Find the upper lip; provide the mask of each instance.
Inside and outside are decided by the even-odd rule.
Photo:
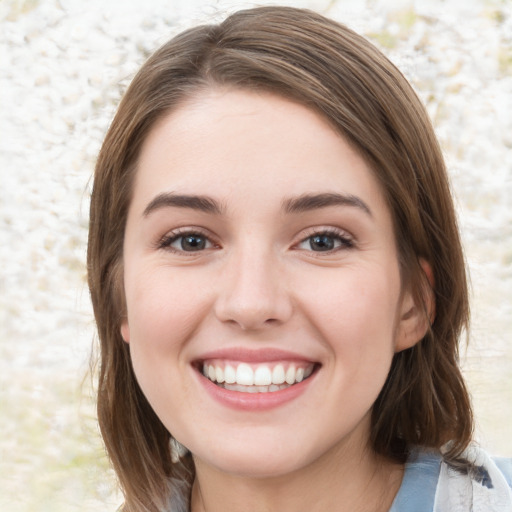
[[[196,361],[204,361],[214,359],[220,359],[251,363],[258,363],[284,361],[298,361],[317,362],[296,352],[273,348],[248,349],[243,347],[231,347],[216,350],[205,353],[198,357]]]

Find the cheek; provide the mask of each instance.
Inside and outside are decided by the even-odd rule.
[[[128,319],[130,335],[129,345],[132,362],[137,381],[153,409],[167,428],[175,426],[176,418],[189,407],[185,375],[189,369],[186,354],[186,349],[198,326],[211,308],[209,304],[210,299],[200,285],[200,280],[183,279],[183,274],[175,275],[167,270],[162,269],[158,271],[138,272],[136,278],[126,277],[126,292]]]
[[[130,329],[130,343],[134,352],[136,346],[153,353],[158,357],[159,353],[178,350],[190,337],[197,325],[198,321],[206,315],[211,307],[211,300],[204,287],[204,281],[198,277],[194,278],[185,272],[172,273],[164,268],[158,271],[141,272],[133,279],[127,279],[126,288],[128,322]]]
[[[398,271],[391,267],[377,271],[367,267],[359,269],[344,269],[337,272],[328,279],[320,281],[324,285],[313,287],[313,283],[305,283],[303,298],[304,310],[310,311],[308,315],[311,323],[326,343],[333,356],[332,363],[344,365],[344,371],[355,375],[364,372],[370,373],[380,367],[385,372],[394,352],[396,321],[400,292],[400,283]],[[305,291],[315,289],[314,293]]]
[[[393,267],[373,269],[369,266],[363,266],[357,269],[346,268],[337,270],[320,279],[315,279],[315,275],[309,281],[302,276],[303,283],[301,293],[302,299],[308,302],[310,308],[316,311],[315,317],[323,317],[325,326],[339,324],[346,326],[342,330],[354,328],[363,332],[369,328],[381,326],[383,328],[393,329],[395,322],[400,294],[400,282],[398,272]]]

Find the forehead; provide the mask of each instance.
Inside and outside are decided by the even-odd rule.
[[[142,146],[135,182],[134,202],[148,202],[157,193],[166,192],[208,194],[230,202],[231,198],[247,206],[262,194],[269,203],[287,196],[329,191],[366,197],[378,207],[386,209],[380,187],[364,159],[318,114],[302,105],[269,93],[256,93],[252,91],[212,89],[198,94],[159,121],[153,128]]]

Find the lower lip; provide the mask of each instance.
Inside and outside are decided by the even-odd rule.
[[[249,411],[259,411],[272,409],[283,405],[297,398],[305,392],[311,384],[317,372],[313,372],[311,376],[301,382],[279,391],[260,393],[250,393],[233,391],[218,386],[198,372],[197,372],[200,381],[210,395],[217,401],[224,405],[234,409]]]

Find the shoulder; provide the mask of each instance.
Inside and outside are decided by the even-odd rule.
[[[436,490],[439,478],[442,460],[442,455],[436,452],[417,449],[412,452],[406,465],[401,486],[397,495],[389,512],[433,512]]]
[[[471,446],[464,454],[464,458],[472,464],[472,468],[464,473],[444,462],[441,465],[435,501],[434,512],[510,512],[512,508],[512,459],[493,459],[483,450],[476,446]]]
[[[512,488],[512,458],[506,458],[496,457],[492,459],[496,465],[503,475],[509,487]]]
[[[493,459],[483,450],[472,445],[463,455],[473,466],[472,471],[462,472],[446,463],[439,452],[417,449],[413,451],[406,465],[401,487],[389,512],[512,512],[512,459],[500,458]]]

